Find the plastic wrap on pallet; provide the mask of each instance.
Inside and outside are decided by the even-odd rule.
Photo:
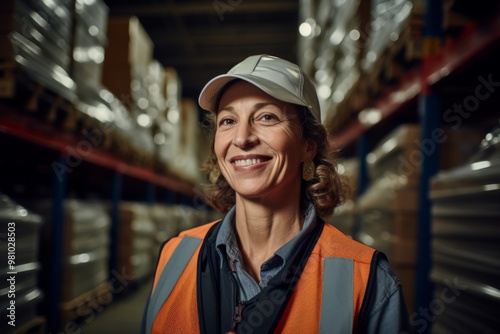
[[[414,179],[419,176],[419,164],[413,164],[406,166],[404,162],[409,161],[408,157],[418,155],[419,149],[418,145],[420,133],[420,127],[415,124],[406,124],[398,127],[381,140],[373,150],[367,155],[366,160],[368,168],[368,173],[371,180],[375,180],[389,174],[404,176],[410,177]],[[416,160],[416,158],[411,160]]]
[[[163,89],[165,96],[166,109],[164,114],[160,114],[157,120],[158,128],[154,140],[157,147],[157,158],[161,165],[168,168],[172,161],[172,157],[176,156],[178,148],[181,144],[181,138],[182,132],[180,123],[182,122],[181,115],[182,109],[181,100],[182,84],[177,72],[174,68],[167,67],[164,71],[164,85]]]
[[[155,237],[158,248],[162,243],[178,234],[180,229],[180,220],[178,216],[174,214],[175,212],[174,206],[169,206],[165,205],[155,204],[151,210],[151,217],[156,227],[156,233]]]
[[[68,199],[63,202],[64,218],[63,225],[62,266],[62,288],[61,298],[62,302],[70,301],[82,295],[95,288],[107,279],[109,272],[109,243],[110,219],[105,205],[100,201]],[[44,246],[52,243],[53,233],[51,221],[53,203],[49,200],[37,200],[32,203],[32,207],[36,209],[47,221],[43,235],[43,264],[47,266],[53,261],[49,248]]]
[[[486,135],[476,155],[466,164],[451,170],[439,173],[431,182],[430,197],[433,205],[432,210],[433,221],[432,226],[433,245],[432,249],[433,265],[431,277],[436,286],[435,293],[439,294],[451,282],[458,286],[455,299],[437,318],[433,331],[452,331],[457,333],[476,332],[495,332],[500,324],[496,312],[500,305],[500,231],[498,223],[500,219],[500,147],[500,127]]]
[[[0,299],[0,305],[1,309],[0,314],[4,320],[0,325],[0,331],[5,334],[20,333],[15,329],[21,328],[34,320],[38,314],[37,307],[44,297],[43,292],[37,288],[32,288],[32,289],[18,293],[16,291],[15,302],[15,317],[14,326],[8,323],[10,318],[7,315],[7,308],[10,306],[9,299],[5,298]]]
[[[389,174],[407,177],[407,183],[415,186],[419,183],[420,164],[423,154],[433,154],[439,149],[440,157],[439,168],[445,170],[452,168],[465,162],[478,150],[476,148],[481,140],[482,135],[480,130],[463,126],[457,129],[446,127],[434,130],[431,138],[421,141],[420,134],[420,127],[415,124],[403,124],[385,136],[367,156],[368,173],[371,180],[375,180]],[[461,140],[468,137],[467,141]]]
[[[414,264],[416,259],[416,227],[417,203],[417,189],[407,187],[406,178],[390,175],[379,179],[371,184],[369,188],[360,197],[358,202],[357,211],[361,224],[359,233],[356,238],[364,243],[382,251],[386,254],[391,262],[401,264]]]
[[[165,83],[165,71],[163,66],[158,60],[153,60],[148,66],[147,78],[146,83],[149,96],[149,100],[151,105],[151,109],[156,110],[156,113],[150,112],[153,117],[160,114],[164,115],[167,106],[165,90],[164,91]]]
[[[119,230],[118,269],[125,272],[136,280],[140,280],[153,272],[155,260],[154,253],[157,248],[157,244],[155,243],[156,227],[150,215],[150,207],[144,204],[132,202],[121,202],[119,210],[120,223]]]
[[[95,246],[95,250],[74,255],[67,258],[64,264],[63,301],[70,301],[94,289],[107,280],[109,273],[109,267],[108,263],[109,259],[109,252],[107,247],[99,247]],[[95,243],[99,242],[97,239]]]
[[[199,209],[181,205],[165,205],[155,204],[151,210],[151,216],[156,228],[155,242],[158,248],[155,251],[155,257],[157,254],[157,250],[161,244],[170,238],[174,237],[184,230],[190,229],[216,220],[222,218],[220,213],[206,209]]]
[[[20,264],[27,263],[31,263],[37,261],[38,257],[38,247],[40,235],[40,230],[44,221],[41,216],[30,211],[16,203],[5,194],[0,193],[0,222],[4,227],[4,231],[2,235],[3,242],[0,243],[0,248],[4,254],[8,254],[7,233],[9,223],[15,223],[16,247],[16,263]]]
[[[105,45],[107,41],[107,36],[108,12],[109,10],[104,1],[100,0],[94,0],[90,1],[86,0],[75,0],[75,11],[76,15],[75,19],[81,21],[80,25],[87,27],[89,35],[93,36],[97,38],[101,45]]]
[[[387,48],[392,43],[399,38],[403,28],[410,16],[411,12],[414,7],[414,3],[421,2],[420,0],[372,0],[372,5],[370,31],[366,43],[367,43],[365,53],[361,65],[364,71],[369,71]]]
[[[110,219],[104,204],[100,202],[73,200],[66,200],[64,204],[65,214],[65,224],[67,231],[65,231],[64,254],[63,301],[69,301],[95,288],[107,279],[109,272],[108,259],[109,261],[109,241]]]
[[[0,32],[0,57],[14,60],[36,82],[45,86],[72,102],[75,95],[75,85],[69,74],[71,54],[72,27],[73,21],[69,4],[65,1],[19,1],[7,0],[2,6],[7,14],[12,15],[13,19],[7,22]]]
[[[13,327],[8,325],[8,308],[12,299],[7,296],[13,292],[8,280],[11,276],[10,272],[15,272],[15,298],[16,314],[15,323],[18,328],[24,324],[34,319],[37,314],[37,308],[43,297],[42,291],[39,289],[38,280],[38,275],[41,268],[38,257],[39,249],[40,229],[43,223],[42,217],[28,210],[22,206],[16,203],[6,195],[0,193],[0,224],[4,230],[0,242],[0,250],[7,256],[12,251],[10,248],[14,247],[15,257],[13,267],[9,267],[7,261],[1,266],[0,279],[8,284],[1,285],[0,291],[0,305],[1,309],[0,314],[6,320],[0,324],[0,331],[3,333],[11,333]],[[13,237],[16,239],[12,242],[8,239]]]
[[[169,146],[160,147],[160,159],[166,163],[174,174],[184,180],[194,182],[200,182],[202,177],[200,171],[200,159],[201,155],[209,150],[204,144],[209,141],[202,139],[203,134],[200,130],[198,119],[198,112],[196,103],[190,99],[183,99],[181,105],[179,112],[179,118],[177,123],[178,129],[172,136],[172,141]]]
[[[323,120],[332,117],[336,107],[343,100],[359,77],[358,63],[357,61],[360,48],[359,42],[360,34],[359,21],[356,14],[361,1],[357,0],[355,1],[321,1],[318,5],[315,23],[321,32],[317,38],[317,55],[314,61],[314,78],[317,86],[320,103],[322,108],[325,112],[322,114]]]

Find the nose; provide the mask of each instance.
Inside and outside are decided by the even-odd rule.
[[[233,144],[241,149],[248,149],[254,146],[258,143],[258,137],[256,134],[252,125],[246,122],[240,122],[237,126],[233,140]]]

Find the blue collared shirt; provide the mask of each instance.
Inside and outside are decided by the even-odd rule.
[[[260,272],[260,283],[255,280],[244,268],[241,255],[234,230],[235,206],[228,212],[224,218],[216,239],[216,245],[217,251],[221,257],[227,256],[229,261],[233,261],[235,266],[237,279],[239,287],[240,300],[247,301],[259,293],[267,284],[283,267],[294,249],[308,234],[315,226],[317,216],[313,205],[310,204],[305,214],[303,227],[299,233],[276,251],[273,255],[261,265]]]

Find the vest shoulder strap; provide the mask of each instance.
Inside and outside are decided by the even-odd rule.
[[[168,261],[159,278],[150,300],[148,308],[148,312],[146,320],[146,327],[147,333],[151,333],[154,321],[158,313],[172,291],[174,287],[202,240],[200,238],[185,236],[175,249],[171,257]]]
[[[149,299],[148,305],[146,309],[145,320],[145,327],[146,333],[151,333],[155,319],[163,305],[169,296],[201,242],[209,230],[217,221],[180,233],[179,236],[181,239],[180,243],[178,244],[162,270],[154,289]]]
[[[323,282],[322,301],[320,320],[320,334],[335,333],[352,333],[352,326],[354,317],[353,310],[353,296],[354,290],[353,281],[354,261],[351,259],[332,257],[325,257],[324,261]]]

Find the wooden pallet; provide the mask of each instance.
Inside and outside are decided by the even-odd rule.
[[[12,334],[44,334],[46,331],[46,319],[43,317],[39,316],[22,326],[16,329]]]
[[[109,282],[103,282],[95,288],[70,301],[61,303],[60,305],[61,319],[63,327],[66,324],[70,322],[78,323],[91,316],[95,316],[113,301],[113,295],[111,291],[112,288]]]

